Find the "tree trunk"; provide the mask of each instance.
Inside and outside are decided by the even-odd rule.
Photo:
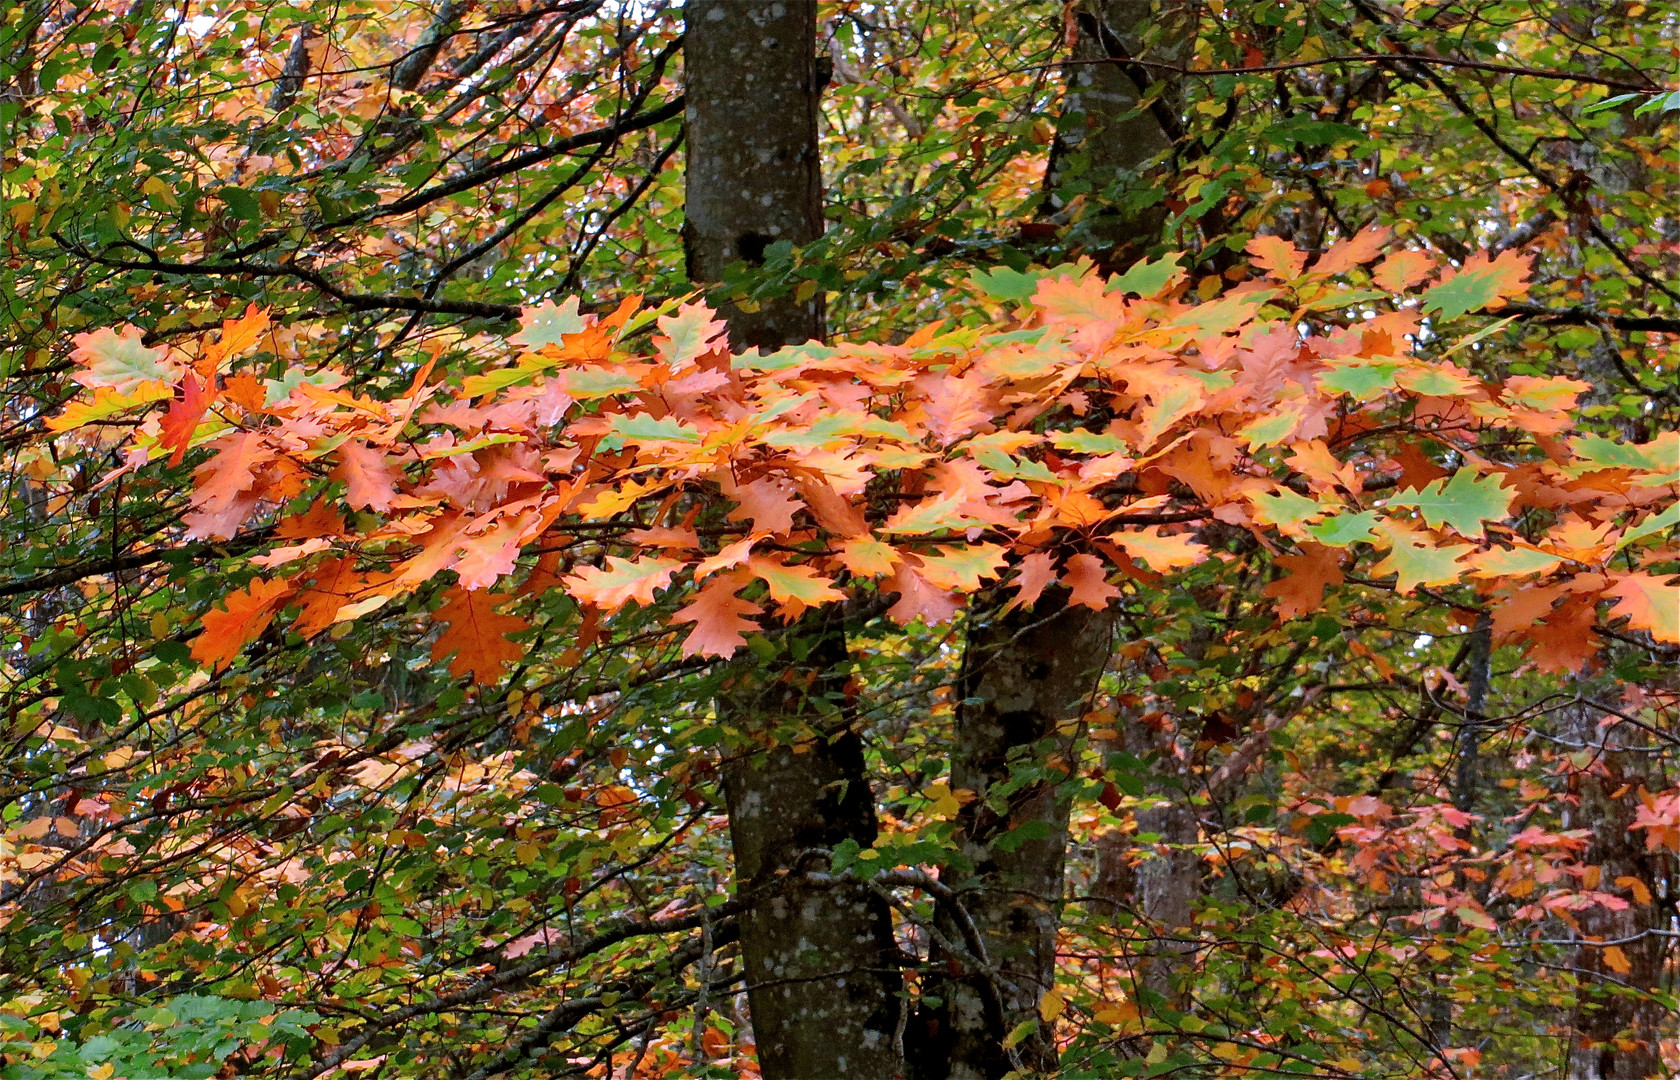
[[[1070,774],[1069,748],[1057,729],[1082,714],[1109,657],[1113,623],[1110,614],[1071,606],[1061,597],[1043,600],[1031,611],[976,613],[958,689],[961,700],[951,786],[974,794],[957,815],[958,836],[972,872],[946,871],[943,879],[956,890],[984,946],[990,971],[974,971],[935,950],[934,961],[945,961],[949,975],[934,974],[923,991],[940,1002],[922,1011],[916,1061],[917,1077],[957,1080],[994,1080],[1013,1070],[1052,1071],[1057,1060],[1054,1045],[1043,1031],[1019,1044],[1013,1062],[1002,1041],[1020,1023],[1037,1018],[1040,999],[1052,984],[1070,804],[1056,789]],[[941,917],[947,939],[962,940],[948,914]]]
[[[722,771],[739,887],[761,895],[740,917],[741,947],[760,1066],[765,1080],[886,1079],[903,1073],[897,1045],[901,982],[889,911],[883,900],[862,887],[803,888],[791,878],[846,839],[872,847],[877,829],[861,738],[851,730],[843,699],[847,656],[844,626],[837,607],[812,612],[794,628],[767,633],[779,652],[772,663],[753,657],[734,666],[718,699],[719,714],[735,746]],[[684,6],[687,145],[685,247],[690,279],[713,283],[733,261],[762,262],[767,246],[778,241],[805,243],[822,233],[816,120],[820,85],[815,52],[816,0],[692,0]],[[723,305],[734,348],[774,348],[823,337],[821,302],[786,298],[766,301],[750,312]]]
[[[1648,898],[1672,872],[1661,852],[1647,852],[1643,830],[1633,829],[1642,788],[1662,788],[1659,778],[1645,773],[1650,766],[1646,734],[1632,725],[1599,726],[1605,715],[1584,701],[1564,713],[1566,738],[1595,752],[1595,764],[1571,779],[1577,801],[1563,827],[1592,829],[1592,837],[1581,863],[1599,871],[1598,889],[1626,896],[1631,891],[1619,879],[1634,878],[1647,889],[1647,902],[1640,904],[1638,895],[1620,912],[1598,904],[1578,912],[1580,944],[1573,962],[1579,985],[1570,1025],[1572,1032],[1564,1074],[1574,1080],[1638,1080],[1665,1075],[1657,1041],[1672,1017],[1655,993],[1660,989],[1666,949],[1662,910]],[[1592,688],[1583,684],[1579,689],[1585,698]]]
[[[1077,31],[1064,102],[1046,172],[1047,207],[1055,220],[1071,225],[1070,238],[1076,245],[1090,247],[1105,270],[1123,269],[1159,241],[1167,211],[1160,197],[1160,176],[1147,171],[1150,162],[1171,148],[1178,131],[1176,86],[1158,92],[1154,107],[1142,104],[1146,92],[1162,81],[1140,66],[1125,62],[1135,57],[1163,63],[1180,63],[1195,35],[1193,6],[1173,1],[1154,4],[1137,0],[1081,0],[1073,10]]]
[[[1138,194],[1159,184],[1144,175],[1152,161],[1171,147],[1177,123],[1170,87],[1160,106],[1132,116],[1155,81],[1147,69],[1125,62],[1133,57],[1170,57],[1193,40],[1194,16],[1191,4],[1084,0],[1074,10],[1078,31],[1066,98],[1047,172],[1048,211],[1069,228],[1070,246],[1090,246],[1107,269],[1118,269],[1159,241],[1164,213]],[[1058,903],[1062,894],[1068,808],[1041,784],[1012,799],[1005,817],[977,799],[958,820],[963,842],[974,860],[975,921],[1003,955],[991,957],[1008,982],[1001,1030],[983,1030],[974,977],[965,980],[933,1014],[932,1044],[951,1047],[951,1071],[934,1076],[997,1077],[1008,1069],[1000,1040],[1022,1021],[1036,1018],[1039,998],[1051,984]],[[1008,756],[1030,750],[1081,707],[1108,657],[1115,622],[1108,614],[1062,609],[1042,601],[1034,611],[975,620],[969,635],[963,698],[979,702],[959,711],[954,785],[980,791],[1008,776]],[[1144,871],[1151,893],[1176,903],[1187,880],[1193,891],[1180,902],[1186,922],[1197,879],[1193,854],[1180,847],[1169,862],[1176,873],[1157,883],[1159,866]],[[1196,820],[1188,804],[1167,806],[1169,842],[1194,844]],[[1024,1065],[1052,1068],[1056,1059],[1048,1030],[1021,1047]],[[995,837],[1030,822],[1037,836],[1011,851],[997,847]],[[1009,910],[1024,893],[1036,898],[1031,906]]]
[[[685,4],[686,178],[684,241],[689,277],[696,282],[717,282],[731,262],[763,263],[768,246],[782,240],[798,245],[817,238],[823,231],[817,125],[820,84],[815,50],[816,0],[690,0]],[[722,308],[735,348],[775,348],[824,336],[824,314],[820,295],[801,302],[790,296],[764,301],[751,313],[726,304]]]
[[[902,1061],[893,1037],[898,1029],[901,981],[889,910],[882,899],[861,886],[803,887],[777,876],[823,867],[820,854],[849,839],[866,848],[875,843],[877,825],[860,736],[850,730],[843,701],[846,651],[837,609],[828,609],[831,625],[809,618],[778,639],[783,651],[775,663],[753,660],[739,665],[719,699],[720,719],[748,748],[727,761],[723,773],[739,889],[766,889],[764,897],[739,916],[750,1008],[762,1074],[767,1080],[859,1077],[880,1080],[902,1074]],[[797,661],[796,635],[803,635],[811,650]]]

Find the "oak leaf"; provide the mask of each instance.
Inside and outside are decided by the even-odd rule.
[[[1389,254],[1373,271],[1373,280],[1377,287],[1393,293],[1401,293],[1420,282],[1437,267],[1437,261],[1424,252],[1411,249],[1406,249]]]
[[[761,628],[750,616],[762,614],[762,607],[735,594],[751,581],[751,571],[738,570],[711,577],[689,603],[680,608],[672,617],[672,623],[691,623],[691,627],[680,648],[684,657],[703,656],[728,657],[746,643],[745,634]]]
[[[1318,544],[1305,544],[1299,554],[1278,556],[1274,561],[1280,572],[1278,577],[1263,588],[1262,594],[1277,599],[1277,611],[1280,618],[1291,619],[1319,610],[1326,588],[1343,583],[1344,576],[1339,564],[1338,554],[1332,549]]]
[[[1252,257],[1252,262],[1268,272],[1269,276],[1279,281],[1290,282],[1301,276],[1307,259],[1307,253],[1299,250],[1291,243],[1280,237],[1268,235],[1252,237],[1245,249]]]
[[[1369,262],[1380,254],[1392,235],[1392,229],[1386,226],[1371,226],[1333,244],[1312,266],[1313,273],[1327,275],[1343,273]]]
[[[659,356],[673,369],[680,369],[706,353],[720,349],[727,351],[728,346],[724,336],[728,327],[723,321],[715,319],[713,309],[702,303],[688,303],[680,306],[674,315],[660,316],[657,323],[662,335],[654,337],[654,344]]]
[[[60,413],[46,421],[47,428],[57,434],[121,414],[142,405],[170,398],[173,392],[168,384],[158,381],[141,383],[132,393],[124,394],[110,387],[101,387],[94,390],[91,399],[78,398],[68,403]]]
[[[1414,507],[1431,527],[1438,528],[1448,524],[1462,536],[1481,538],[1484,534],[1483,521],[1505,519],[1516,492],[1501,487],[1500,476],[1478,477],[1474,468],[1462,467],[1447,481],[1434,480],[1415,492],[1402,492],[1387,500],[1390,507]]]
[[[979,591],[983,579],[995,579],[1004,563],[1006,549],[998,544],[982,543],[941,548],[938,554],[921,556],[919,572],[932,585],[939,588],[971,592]]]
[[[551,298],[536,306],[522,308],[520,318],[521,329],[507,340],[511,343],[536,352],[546,346],[563,346],[565,335],[580,333],[586,326],[585,320],[579,313],[579,298],[571,295],[558,305]]]
[[[1070,589],[1069,603],[1081,605],[1100,611],[1105,610],[1111,600],[1120,596],[1120,590],[1106,582],[1106,570],[1101,560],[1091,554],[1078,554],[1069,558],[1064,567],[1061,581]]]
[[[499,681],[504,668],[525,656],[525,646],[508,641],[508,635],[528,629],[530,624],[524,619],[498,612],[495,605],[507,599],[484,590],[468,590],[455,586],[444,593],[445,604],[433,614],[446,628],[432,644],[431,656],[437,662],[454,653],[448,669],[454,677],[470,674],[477,685],[490,685]]]
[[[1658,641],[1680,643],[1680,586],[1668,582],[1672,575],[1657,575],[1641,572],[1617,574],[1604,594],[1617,600],[1611,610],[1613,614],[1627,616],[1631,628],[1648,631]]]
[[[844,599],[845,594],[834,588],[830,581],[807,564],[785,564],[769,556],[755,555],[749,559],[748,565],[755,575],[767,583],[771,597],[777,602],[784,605],[813,606]]]
[[[795,497],[793,484],[784,479],[775,477],[761,477],[744,484],[736,484],[727,480],[720,486],[724,495],[739,504],[726,515],[730,521],[751,521],[755,532],[762,534],[784,533],[793,527],[794,516],[803,506]]]
[[[1012,583],[1017,591],[1016,596],[1006,606],[1006,610],[1017,607],[1030,608],[1036,603],[1046,587],[1058,579],[1053,556],[1046,552],[1036,552],[1023,557],[1017,567],[1017,575]]]
[[[1442,546],[1426,535],[1418,533],[1389,520],[1377,525],[1377,532],[1391,545],[1388,553],[1371,571],[1372,575],[1379,578],[1391,573],[1396,575],[1395,589],[1399,593],[1409,593],[1421,586],[1434,586],[1456,581],[1463,567],[1458,560],[1472,549],[1465,545]]]
[[[191,443],[200,422],[215,396],[213,380],[207,379],[201,380],[188,373],[183,377],[181,397],[173,402],[160,422],[159,446],[173,449],[168,463],[172,466],[180,464]]]
[[[1498,309],[1505,301],[1526,295],[1528,288],[1526,281],[1530,267],[1521,252],[1509,249],[1490,261],[1485,252],[1477,251],[1468,258],[1457,272],[1450,274],[1422,295],[1423,309],[1436,311],[1443,318],[1452,318],[1480,309]]]
[[[1162,534],[1159,529],[1136,531],[1122,531],[1114,533],[1108,538],[1123,548],[1131,558],[1142,561],[1158,573],[1195,565],[1208,556],[1208,548],[1195,542],[1189,534]]]
[[[892,580],[881,587],[883,592],[896,592],[900,598],[887,612],[888,616],[901,625],[907,625],[919,618],[931,627],[952,619],[963,606],[963,601],[952,593],[936,588],[914,568],[905,563],[896,566]]]
[[[633,600],[645,606],[653,602],[655,591],[666,587],[674,574],[685,566],[681,561],[660,557],[643,557],[632,560],[608,555],[605,567],[584,567],[563,579],[568,591],[577,599],[610,612],[617,610]]]
[[[862,538],[850,538],[839,545],[837,556],[842,565],[853,574],[860,577],[876,577],[890,573],[902,559],[897,549],[882,541]]]
[[[210,358],[218,369],[230,358],[240,354],[253,347],[269,328],[270,322],[268,309],[260,308],[254,302],[248,304],[243,314],[236,319],[224,320],[218,341],[211,345],[207,351]]]
[[[269,581],[255,578],[245,589],[229,594],[223,601],[223,609],[212,609],[204,614],[201,632],[194,638],[190,652],[195,660],[219,670],[229,665],[245,647],[268,627],[280,605],[294,590],[293,584],[283,579]]]
[[[72,357],[81,367],[72,375],[76,382],[91,389],[108,387],[123,395],[132,394],[147,382],[159,381],[173,385],[182,372],[181,365],[169,359],[167,348],[144,346],[142,331],[126,324],[117,330],[105,328],[74,335]]]
[[[354,509],[366,509],[381,513],[390,510],[396,497],[395,485],[403,478],[401,470],[385,451],[370,446],[359,439],[349,439],[338,448],[339,461],[331,476],[347,485],[346,503]]]
[[[188,536],[228,539],[243,521],[250,500],[241,499],[256,482],[256,467],[274,459],[276,453],[266,443],[260,431],[228,433],[209,444],[217,452],[195,471],[192,501],[201,516],[188,523]]]

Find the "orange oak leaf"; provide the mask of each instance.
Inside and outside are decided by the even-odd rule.
[[[247,588],[230,594],[223,601],[224,609],[212,609],[204,614],[202,630],[193,641],[190,652],[195,660],[219,670],[229,665],[248,643],[260,635],[269,625],[283,600],[292,594],[295,586],[285,579],[269,581],[255,578]]]
[[[223,392],[224,397],[249,413],[257,413],[265,410],[267,401],[265,387],[251,372],[241,372],[226,379]]]
[[[1437,262],[1426,253],[1418,250],[1407,249],[1392,253],[1379,264],[1373,273],[1373,280],[1377,287],[1392,293],[1400,293],[1420,282],[1436,268]]]
[[[1392,230],[1386,226],[1372,226],[1334,244],[1313,264],[1313,273],[1326,275],[1342,273],[1369,262],[1378,256],[1392,235]]]
[[[1503,642],[1522,635],[1550,612],[1554,603],[1565,591],[1560,587],[1528,587],[1514,589],[1497,597],[1492,606],[1490,631],[1495,642]]]
[[[1660,576],[1642,572],[1617,574],[1604,594],[1617,600],[1611,610],[1613,614],[1628,616],[1630,627],[1648,631],[1658,641],[1680,643],[1680,586],[1668,582],[1673,575]]]
[[[1533,644],[1527,656],[1540,670],[1562,674],[1578,672],[1597,652],[1598,644],[1593,630],[1596,620],[1595,604],[1592,597],[1575,596],[1563,603],[1524,632]]]
[[[1298,250],[1288,241],[1276,236],[1264,235],[1251,238],[1245,249],[1252,257],[1254,264],[1267,271],[1271,277],[1281,281],[1292,281],[1300,276],[1305,265],[1307,253]]]
[[[1029,608],[1035,604],[1047,586],[1057,580],[1053,556],[1046,552],[1036,552],[1022,558],[1017,568],[1017,575],[1013,583],[1018,593],[1006,606],[1006,610],[1016,607]]]
[[[676,612],[671,621],[675,623],[691,623],[692,627],[682,643],[681,650],[684,657],[703,656],[729,657],[746,642],[745,633],[758,630],[760,624],[748,617],[763,613],[757,604],[738,598],[735,593],[751,581],[751,571],[739,569],[709,579],[691,601]]]
[[[372,447],[358,439],[350,439],[338,448],[339,463],[330,475],[347,484],[346,503],[354,509],[366,509],[381,513],[391,509],[396,497],[395,485],[402,479],[402,471],[386,452]]]
[[[439,661],[453,653],[449,668],[452,675],[459,677],[470,674],[477,685],[491,685],[500,680],[504,668],[518,661],[526,652],[525,646],[508,641],[508,635],[528,629],[529,623],[524,619],[497,612],[495,605],[507,599],[484,590],[468,590],[456,587],[445,592],[445,605],[433,613],[446,627],[431,647],[432,659]]]
[[[916,570],[906,563],[901,563],[895,570],[892,580],[883,586],[883,591],[896,592],[899,598],[886,614],[901,625],[907,625],[919,618],[931,626],[948,621],[964,606],[962,600],[954,594],[936,588]]]
[[[250,303],[240,318],[224,320],[219,340],[208,348],[208,354],[217,367],[229,358],[242,353],[254,346],[269,327],[269,309],[260,308],[254,303]]]
[[[291,630],[307,639],[314,636],[334,623],[342,609],[352,601],[354,595],[365,582],[354,572],[355,559],[331,557],[292,579],[304,585],[298,597],[299,614],[290,626]]]
[[[1318,610],[1328,587],[1342,583],[1344,576],[1340,568],[1338,551],[1323,545],[1305,544],[1300,554],[1279,556],[1273,561],[1280,571],[1278,578],[1266,585],[1262,591],[1264,595],[1277,599],[1276,611],[1281,619],[1292,619]]]
[[[236,531],[254,505],[244,497],[256,482],[256,467],[274,459],[275,453],[265,442],[261,432],[230,432],[209,444],[217,453],[195,471],[192,501],[199,514],[188,522],[187,535],[197,538],[229,538]]]
[[[569,592],[577,599],[610,612],[617,610],[633,600],[643,605],[652,604],[655,591],[667,586],[675,572],[685,566],[681,561],[660,557],[643,557],[632,560],[608,555],[605,567],[584,567],[563,579]]]
[[[1110,601],[1121,595],[1120,590],[1107,582],[1104,564],[1097,557],[1089,554],[1078,554],[1069,558],[1065,565],[1061,580],[1070,590],[1070,602],[1101,611],[1106,609]]]
[[[730,521],[751,521],[755,532],[762,534],[783,533],[792,528],[795,515],[803,506],[794,496],[792,483],[779,478],[762,477],[745,484],[738,485],[727,482],[722,486],[723,494],[739,504],[727,515]]]
[[[341,536],[345,529],[345,521],[335,508],[323,500],[317,500],[303,513],[282,517],[275,527],[275,537],[283,539],[300,539]]]

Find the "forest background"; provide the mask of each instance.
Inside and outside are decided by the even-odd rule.
[[[333,2],[18,0],[0,13],[3,522],[0,526],[0,1077],[1000,1077],[1005,1076],[1656,1077],[1680,1068],[1676,1018],[1680,441],[1675,8],[1645,3],[806,0]]]

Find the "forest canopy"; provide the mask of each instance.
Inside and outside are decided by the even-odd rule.
[[[902,0],[332,0],[23,0],[0,11],[0,432],[7,484],[0,528],[0,1078],[752,1077],[983,1080],[1035,1076],[1650,1078],[1680,1074],[1680,546],[1680,232],[1674,155],[1680,15],[1664,4],[1479,0]]]

